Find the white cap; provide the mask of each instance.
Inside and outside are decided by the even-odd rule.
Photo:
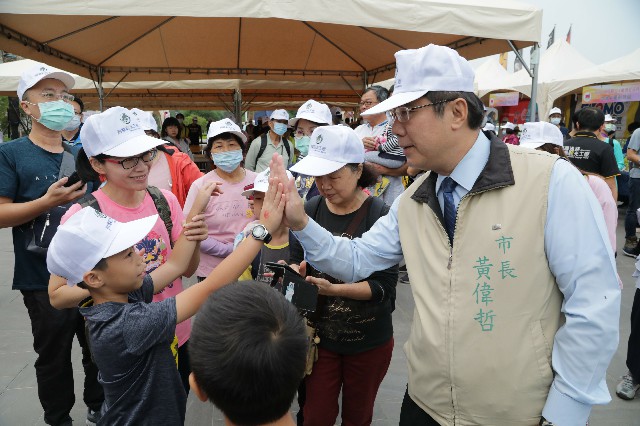
[[[289,169],[293,172],[311,176],[323,176],[334,172],[349,163],[357,163],[359,164],[364,162],[364,146],[354,130],[347,126],[335,125],[318,127],[312,132],[308,155]]]
[[[482,130],[485,131],[495,131],[495,125],[494,125],[491,123],[486,123]]]
[[[272,112],[270,116],[269,120],[289,120],[289,115],[287,111],[283,109],[277,109]]]
[[[94,269],[100,260],[121,252],[139,242],[150,232],[157,221],[158,215],[151,216],[125,223],[119,222],[90,207],[85,207],[70,217],[64,224],[59,226],[49,246],[47,254],[47,267],[50,273],[66,278],[69,285],[74,285],[82,281],[84,274]]]
[[[604,121],[607,122],[615,121],[617,120],[610,115],[611,114],[606,114],[605,117]]]
[[[151,130],[157,133],[158,131],[158,125],[156,121],[151,112],[144,111],[137,108],[132,108],[131,111],[133,115],[139,119],[141,127],[145,130]]]
[[[307,101],[299,108],[295,117],[289,120],[289,126],[295,126],[299,119],[304,119],[319,124],[332,124],[332,115],[330,109],[326,104],[318,102],[312,99]]]
[[[101,154],[117,157],[129,157],[143,153],[163,144],[163,140],[146,135],[139,120],[133,112],[123,107],[117,106],[98,114],[91,115],[85,122],[81,130],[80,136],[83,144],[83,148],[89,158]]]
[[[524,124],[520,139],[520,145],[527,148],[535,149],[547,143],[550,143],[558,146],[563,147],[563,137],[562,133],[558,128],[558,127],[548,122],[528,122]]]
[[[70,74],[66,72],[42,63],[37,63],[23,72],[18,85],[17,94],[19,99],[23,101],[23,96],[25,92],[34,86],[40,81],[47,78],[56,79],[62,82],[66,87],[68,91],[73,88],[75,84],[75,78]]]
[[[560,108],[556,107],[553,107],[550,111],[549,116],[553,115],[554,114],[562,114]]]
[[[247,138],[238,125],[229,118],[226,118],[221,120],[217,121],[211,123],[209,129],[207,133],[207,139],[214,137],[223,133],[231,133],[237,136],[246,144]]]
[[[506,122],[501,126],[503,129],[507,129],[514,130],[515,128],[515,124],[510,122]]]
[[[474,72],[469,63],[454,50],[448,47],[431,44],[419,49],[402,50],[395,53],[396,63],[396,71],[394,91],[392,96],[362,113],[363,116],[378,114],[406,104],[420,98],[430,91],[449,91],[474,92]]]
[[[256,191],[266,193],[268,189],[269,185],[270,168],[267,168],[256,176],[253,184],[248,185],[244,187],[244,190],[241,194],[242,196],[247,197],[252,196]],[[292,179],[294,177],[289,170],[286,171],[288,179]]]

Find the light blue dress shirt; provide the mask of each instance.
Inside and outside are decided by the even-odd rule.
[[[562,426],[585,426],[593,404],[607,404],[611,400],[606,383],[606,370],[618,346],[619,334],[620,293],[614,257],[609,241],[602,210],[585,179],[577,169],[567,161],[556,161],[551,174],[544,238],[544,246],[550,269],[564,298],[562,309],[567,322],[556,332],[552,354],[552,364],[555,375],[542,415],[548,420]],[[361,237],[351,240],[334,236],[311,219],[304,229],[294,233],[303,246],[307,260],[316,268],[346,282],[357,282],[378,271],[398,263],[403,258],[398,223],[398,198],[393,204],[388,214],[377,221],[372,228]],[[458,184],[453,195],[456,207],[462,197],[468,193],[488,161],[490,141],[480,132],[475,143],[450,175]],[[439,176],[435,184],[441,209],[445,200],[439,190],[444,176]]]

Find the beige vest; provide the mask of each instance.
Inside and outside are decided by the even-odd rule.
[[[552,381],[551,354],[555,334],[565,319],[561,313],[562,296],[549,269],[544,247],[544,228],[546,217],[549,179],[557,156],[514,146],[492,143],[489,163],[470,192],[459,203],[454,242],[451,249],[435,194],[435,174],[422,177],[401,196],[398,213],[400,235],[416,307],[409,339],[405,346],[409,371],[409,394],[416,403],[442,425],[537,425]],[[422,203],[415,200],[417,190]]]

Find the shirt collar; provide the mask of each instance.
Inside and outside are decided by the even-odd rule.
[[[486,137],[483,132],[480,131],[476,140],[471,148],[465,155],[461,161],[457,164],[450,176],[458,185],[464,188],[465,192],[471,191],[480,174],[488,162],[490,150],[490,142]],[[435,191],[437,195],[443,180],[448,176],[439,175],[436,181]]]

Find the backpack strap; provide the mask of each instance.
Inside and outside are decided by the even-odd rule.
[[[255,159],[255,162],[253,166],[253,170],[255,170],[257,166],[257,163],[260,158],[263,154],[266,149],[267,143],[267,138],[268,132],[261,134],[261,138],[260,147]]]
[[[372,201],[374,197],[369,196],[364,202],[359,209],[356,214],[351,221],[348,226],[344,233],[352,238],[354,234],[358,228],[369,212]]]
[[[171,210],[169,205],[166,199],[159,188],[152,186],[148,186],[147,190],[151,197],[157,210],[160,217],[164,223],[166,229],[168,233],[171,246],[173,248],[174,243],[171,239],[173,224],[171,217]]]
[[[101,209],[99,204],[97,200],[93,194],[89,193],[81,198],[77,201],[77,204],[79,204],[81,208],[87,207],[91,207],[95,209],[96,211],[101,212]]]

